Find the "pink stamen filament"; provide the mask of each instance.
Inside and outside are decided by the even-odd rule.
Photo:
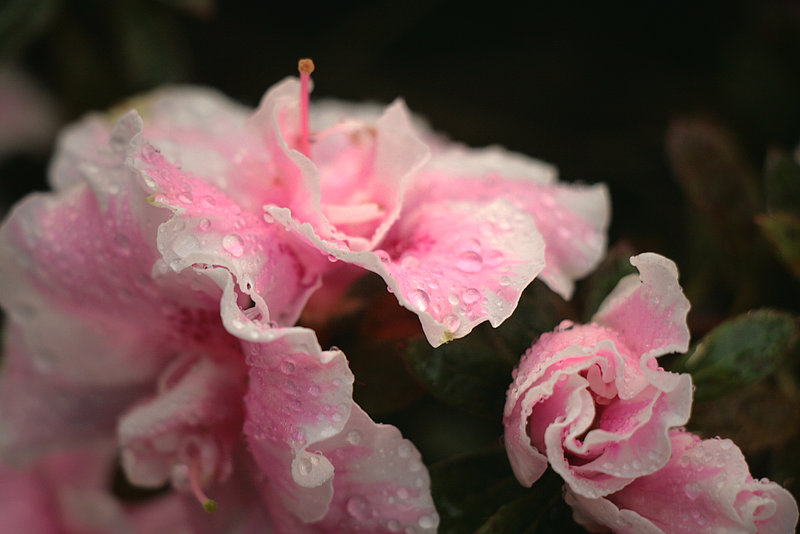
[[[301,83],[300,92],[300,131],[299,146],[300,150],[304,155],[309,156],[310,152],[309,127],[308,119],[310,74],[314,71],[315,66],[311,59],[301,59],[298,63],[298,69],[300,73],[300,79]]]
[[[209,498],[204,492],[200,486],[198,479],[199,466],[197,461],[193,461],[189,471],[189,477],[191,490],[206,512],[211,513],[217,510],[217,502]]]

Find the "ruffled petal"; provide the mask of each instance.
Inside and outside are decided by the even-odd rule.
[[[222,316],[228,330],[240,336],[244,334],[258,337],[260,332],[275,325],[291,325],[296,321],[309,295],[318,285],[319,273],[313,269],[314,262],[305,261],[303,246],[278,226],[268,223],[259,215],[243,210],[239,204],[208,182],[182,171],[151,147],[145,146],[141,153],[135,155],[136,165],[140,167],[149,186],[155,191],[153,201],[172,210],[175,215],[159,228],[158,247],[167,265],[177,273],[192,266],[196,271],[206,273],[223,289]]]
[[[302,328],[285,329],[282,337],[270,343],[244,343],[247,362],[250,368],[249,389],[245,397],[246,417],[244,432],[257,464],[268,480],[267,492],[277,495],[287,509],[304,522],[317,521],[326,515],[332,497],[334,469],[330,460],[318,451],[318,442],[340,433],[349,419],[352,406],[352,385],[354,379],[341,350],[321,351],[313,332]]]
[[[541,274],[542,280],[565,299],[571,296],[575,280],[588,274],[599,262],[605,250],[607,229],[610,216],[610,201],[607,189],[604,185],[585,186],[555,183],[556,169],[545,163],[495,147],[483,149],[454,148],[435,155],[421,173],[407,199],[407,204],[421,210],[427,204],[442,198],[485,202],[489,199],[503,199],[534,218],[538,230],[544,240],[546,266]]]
[[[269,212],[276,220],[302,234],[312,243],[336,259],[359,265],[382,276],[401,304],[419,315],[426,336],[433,346],[464,336],[476,325],[488,319],[495,327],[513,313],[522,291],[544,267],[544,246],[533,218],[503,200],[490,202],[442,202],[405,214],[380,245],[386,249],[371,251],[353,251],[344,244],[332,244],[319,238],[311,225],[297,223],[288,209],[273,208]]]
[[[206,346],[222,329],[214,326],[219,289],[198,285],[192,272],[178,277],[155,269],[160,255],[155,247],[156,229],[169,212],[147,204],[146,193],[135,174],[124,162],[126,151],[138,142],[138,123],[135,116],[125,116],[106,137],[105,148],[97,147],[97,158],[78,162],[78,153],[88,147],[65,149],[54,165],[56,175],[61,167],[75,172],[56,194],[33,194],[18,205],[0,229],[0,302],[20,328],[38,369],[82,383],[101,385],[141,383],[153,378],[171,357],[175,344],[200,343]],[[78,144],[84,125],[65,136],[63,145]],[[94,129],[91,119],[85,128]]]
[[[352,400],[352,375],[340,350],[321,352],[312,331],[296,328],[287,331],[285,337],[270,344],[249,344],[250,390],[246,398],[247,416],[245,431],[253,456],[265,477],[262,489],[263,499],[279,532],[308,532],[332,534],[339,532],[397,532],[409,527],[418,532],[435,532],[438,521],[430,494],[429,477],[416,449],[392,426],[375,424]],[[283,505],[276,510],[276,500]],[[280,509],[290,511],[291,515],[284,514]]]
[[[214,359],[201,355],[188,354],[178,358],[164,372],[159,380],[156,396],[138,405],[119,420],[118,433],[123,468],[132,483],[140,486],[158,487],[170,479],[178,489],[188,490],[190,486],[189,474],[193,469],[198,484],[204,488],[214,482],[223,481],[231,474],[233,464],[231,456],[243,421],[243,408],[241,400],[245,391],[246,372],[237,354],[219,355]]]
[[[678,375],[655,369],[645,374],[639,364],[639,357],[621,342],[617,333],[596,325],[571,327],[568,323],[553,333],[544,335],[523,357],[508,395],[505,414],[506,444],[512,467],[520,482],[529,486],[542,474],[549,462],[574,491],[588,497],[597,497],[617,491],[636,478],[659,470],[670,456],[669,428],[687,423],[690,412],[692,389],[690,375]]]
[[[334,493],[328,514],[314,526],[313,532],[321,534],[354,533],[383,533],[402,532],[410,529],[421,534],[436,532],[439,520],[430,493],[430,480],[419,453],[410,441],[404,439],[394,426],[377,424],[354,402],[349,420],[340,433],[318,444],[319,450],[333,463],[335,475],[333,481]]]
[[[631,258],[631,262],[639,271],[639,275],[630,275],[621,280],[609,296],[604,300],[593,319],[597,323],[607,326],[619,332],[629,347],[642,355],[642,368],[647,369],[646,362],[649,358],[673,352],[687,352],[690,336],[686,320],[690,305],[678,282],[678,271],[674,262],[658,254],[644,253]]]
[[[700,440],[698,436],[674,430],[670,435],[672,443],[672,456],[664,468],[648,476],[637,479],[624,489],[603,499],[588,499],[567,490],[567,502],[574,508],[576,520],[588,526],[612,528],[615,532],[630,533],[644,532],[686,534],[703,534],[715,532],[757,532],[761,534],[775,534],[792,532],[798,523],[798,507],[791,494],[777,484],[764,479],[757,481],[750,476],[746,461],[740,450],[729,439]]]

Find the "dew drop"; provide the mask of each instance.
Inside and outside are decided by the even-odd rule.
[[[224,236],[222,242],[223,249],[225,250],[234,257],[241,257],[244,252],[244,244],[241,237],[235,234],[229,234]]]
[[[309,388],[309,392],[312,396],[317,397],[321,394],[321,390],[320,386],[316,385],[311,385]]]
[[[459,317],[453,314],[451,314],[446,316],[443,320],[443,324],[447,331],[454,333],[458,330],[461,325],[461,321],[460,321]]]
[[[401,487],[402,488],[398,488],[396,493],[399,498],[404,500],[409,498],[410,494],[408,490],[408,489]]]
[[[370,507],[366,499],[362,496],[358,495],[354,495],[347,500],[346,507],[348,514],[357,519],[365,519],[369,517]]]
[[[693,500],[697,499],[701,492],[700,485],[696,482],[691,482],[685,485],[685,490],[686,494],[689,498],[689,499]]]
[[[338,259],[335,255],[331,254],[328,254],[327,257],[328,261],[332,263],[337,262],[338,260]]]
[[[374,251],[375,255],[377,256],[380,261],[385,263],[390,261],[391,259],[389,254],[385,250],[381,250],[379,249]]]
[[[199,229],[204,232],[208,231],[211,227],[211,223],[209,219],[205,218],[204,218],[199,221]]]
[[[356,445],[360,443],[362,439],[361,433],[357,430],[352,430],[347,434],[346,438],[349,443],[353,445]]]
[[[298,469],[301,474],[305,475],[309,475],[313,469],[313,465],[309,458],[302,458],[298,464]]]
[[[216,200],[211,196],[206,196],[203,198],[203,202],[208,206],[215,206],[216,204]]]
[[[456,263],[456,267],[463,272],[472,273],[479,272],[483,267],[483,259],[477,252],[471,251],[466,251],[460,255]]]
[[[401,527],[400,523],[396,520],[392,519],[387,522],[387,527],[390,532],[399,532],[401,528]]]
[[[295,370],[295,364],[288,360],[283,360],[285,361],[281,362],[280,367],[281,371],[285,374],[290,374],[294,372]]]
[[[450,294],[448,297],[448,301],[451,305],[456,306],[460,301],[460,297],[456,294]]]
[[[177,198],[181,203],[186,204],[191,204],[193,201],[193,197],[190,191],[184,191],[179,194]]]
[[[418,522],[420,527],[425,529],[432,528],[436,525],[436,519],[431,515],[424,515],[420,517]]]
[[[462,299],[464,303],[468,305],[473,304],[479,300],[480,300],[481,296],[480,292],[474,288],[467,288],[462,294]]]
[[[411,452],[411,445],[407,443],[404,442],[399,445],[397,449],[397,454],[402,458],[407,458],[410,456]]]
[[[423,312],[427,309],[430,303],[430,297],[424,290],[420,289],[416,289],[409,293],[409,299],[412,305],[420,311]]]

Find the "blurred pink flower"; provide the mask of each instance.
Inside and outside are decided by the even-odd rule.
[[[48,94],[24,73],[7,65],[0,65],[0,138],[0,161],[15,152],[26,152],[45,151],[51,143],[59,125],[60,119],[56,104],[52,96]]]
[[[575,520],[591,532],[604,532],[611,530],[618,534],[788,534],[794,532],[798,522],[798,504],[787,490],[766,479],[754,480],[750,474],[745,458],[733,442],[727,439],[702,440],[695,435],[674,429],[670,434],[672,445],[672,454],[667,464],[657,472],[637,479],[623,489],[603,498],[592,499],[584,497],[567,487],[565,498],[573,509]]]
[[[671,373],[658,367],[655,357],[672,352],[684,352],[688,349],[689,335],[686,320],[689,304],[678,283],[678,272],[673,262],[659,255],[648,253],[630,258],[640,273],[624,278],[602,304],[590,324],[574,326],[563,322],[555,332],[542,335],[521,359],[508,393],[504,416],[506,449],[516,477],[525,486],[532,485],[550,465],[563,477],[572,491],[585,497],[594,498],[618,491],[636,478],[655,472],[670,459],[669,429],[686,423],[689,417],[692,395],[691,376]]]

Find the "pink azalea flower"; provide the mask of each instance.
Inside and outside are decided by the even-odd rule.
[[[525,486],[532,485],[550,465],[563,477],[573,492],[589,498],[599,497],[620,490],[636,478],[655,472],[670,459],[669,429],[686,423],[689,417],[692,395],[691,376],[667,372],[657,366],[655,357],[672,352],[684,352],[688,349],[689,334],[685,319],[690,305],[679,287],[675,263],[659,255],[648,253],[630,258],[640,273],[623,279],[603,303],[590,324],[574,326],[564,322],[555,332],[542,335],[521,360],[508,393],[504,416],[506,449],[516,477]]]
[[[255,114],[247,121],[245,111],[213,94],[189,89],[162,92],[149,99],[143,149],[129,155],[154,193],[154,203],[170,207],[175,213],[158,242],[167,262],[175,270],[199,263],[224,267],[235,276],[238,291],[254,300],[258,319],[238,322],[254,337],[271,321],[290,325],[296,314],[277,317],[268,308],[296,311],[273,304],[274,297],[255,276],[271,270],[258,262],[265,255],[258,249],[286,227],[323,254],[305,256],[306,282],[312,290],[318,275],[326,275],[326,288],[337,287],[339,295],[358,273],[351,264],[380,274],[401,304],[418,314],[429,341],[435,346],[468,333],[475,325],[488,319],[495,327],[512,313],[523,289],[539,274],[553,289],[568,298],[575,279],[589,272],[602,256],[610,209],[605,186],[571,186],[555,183],[555,170],[549,165],[499,149],[471,150],[447,145],[414,122],[402,101],[396,101],[376,118],[375,108],[325,103],[307,113],[307,93],[296,79],[287,79],[269,90]]]
[[[244,209],[250,196],[243,188],[236,199],[214,186],[214,153],[171,147],[184,155],[180,168],[164,165],[163,174],[143,180],[133,164],[165,158],[143,142],[142,119],[134,112],[123,115],[113,128],[106,117],[92,116],[62,136],[50,179],[55,193],[33,194],[16,207],[0,229],[0,302],[9,315],[6,362],[0,380],[0,461],[7,466],[21,466],[57,452],[117,440],[123,467],[131,483],[152,488],[168,482],[187,498],[186,522],[196,522],[191,531],[317,533],[350,532],[435,531],[438,521],[430,495],[429,477],[416,449],[393,427],[374,423],[352,400],[353,377],[340,350],[322,351],[312,330],[291,327],[319,278],[314,262],[320,253],[298,242],[295,236]],[[220,137],[245,117],[235,107],[206,92],[168,93],[185,107],[165,108],[175,121],[174,142],[215,129]],[[173,500],[139,508],[133,528],[139,532],[177,532],[183,520],[171,523],[164,519],[175,511]],[[211,505],[208,495],[218,496],[220,509],[209,522],[195,500]],[[153,131],[165,147],[171,139],[156,119]],[[212,116],[218,105],[230,113],[228,122]],[[0,531],[9,528],[5,513],[0,520]],[[190,176],[194,165],[208,175]],[[148,188],[158,181],[158,193]]]
[[[605,532],[609,530],[619,534],[746,534],[788,534],[795,531],[798,521],[798,504],[787,490],[766,479],[756,480],[751,476],[744,456],[732,441],[725,439],[702,440],[695,435],[674,429],[670,434],[672,445],[672,454],[667,464],[657,472],[637,479],[623,489],[603,498],[593,499],[587,498],[567,488],[565,498],[573,509],[575,520],[592,532]]]

